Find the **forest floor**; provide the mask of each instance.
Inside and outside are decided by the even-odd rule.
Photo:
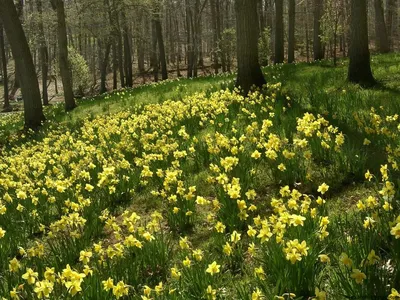
[[[128,299],[200,299],[267,299],[295,299],[288,292],[294,292],[300,299],[325,299],[321,292],[327,293],[329,299],[386,299],[394,287],[400,291],[400,228],[399,208],[400,120],[400,54],[372,56],[372,70],[379,84],[370,90],[346,82],[347,61],[340,61],[336,68],[328,61],[265,67],[264,72],[269,86],[245,99],[234,91],[234,74],[166,81],[79,100],[76,110],[65,114],[61,103],[45,108],[47,122],[39,133],[24,133],[19,131],[22,127],[22,114],[0,116],[1,170],[0,181],[7,189],[0,189],[1,227],[6,231],[0,245],[0,274],[0,296],[4,295],[25,281],[20,278],[28,267],[41,272],[54,266],[56,273],[70,274],[69,267],[80,272],[81,280],[72,280],[81,290],[76,290],[79,299],[104,300],[129,293]],[[67,276],[55,283],[52,297],[62,299],[70,292]],[[33,298],[34,290],[27,285],[19,290],[21,297]],[[15,255],[24,267],[12,272],[11,260]],[[27,248],[29,255],[16,255],[18,247]],[[107,290],[107,278],[114,279]]]

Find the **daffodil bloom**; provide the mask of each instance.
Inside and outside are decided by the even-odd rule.
[[[353,264],[352,260],[350,259],[346,253],[342,253],[339,258],[340,262],[345,265],[345,266],[350,268]]]
[[[118,299],[124,296],[127,296],[129,292],[128,286],[122,281],[119,281],[113,288],[113,295]]]
[[[220,265],[217,264],[215,260],[213,263],[209,264],[207,270],[206,268],[206,272],[210,274],[212,276],[220,272]]]
[[[358,269],[353,269],[352,271],[351,278],[352,278],[357,282],[355,283],[362,284],[363,281],[367,278],[365,274]]]
[[[112,278],[108,278],[107,280],[102,281],[103,288],[105,291],[109,291],[109,290],[113,289],[114,285],[113,280]]]
[[[48,298],[50,295],[52,293],[54,284],[52,282],[45,280],[37,282],[36,283],[34,290],[34,291],[39,299],[46,298]]]
[[[263,295],[259,288],[256,288],[255,292],[254,290],[253,292],[251,298],[252,296],[251,300],[259,300],[263,299]]]
[[[24,279],[31,285],[35,283],[37,278],[38,278],[38,273],[33,271],[31,268],[28,268],[26,271],[26,273],[22,275],[23,280]]]
[[[400,298],[400,294],[396,289],[392,288],[391,290],[391,294],[389,295],[387,299],[390,300],[399,300]]]
[[[328,191],[329,187],[326,183],[324,183],[319,186],[317,191],[323,195],[324,194]]]

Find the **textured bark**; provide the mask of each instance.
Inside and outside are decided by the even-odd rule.
[[[10,111],[11,107],[9,103],[8,86],[8,78],[7,63],[7,59],[5,51],[4,34],[3,25],[0,19],[0,60],[2,67],[3,78],[3,82],[4,100],[3,111]]]
[[[45,119],[42,106],[39,86],[32,58],[27,40],[14,5],[13,0],[0,0],[0,18],[2,22],[9,41],[15,62],[16,67],[25,71],[20,73],[18,79],[20,83],[24,102],[24,115],[25,127],[34,129],[40,126]]]
[[[370,63],[370,54],[368,44],[368,32],[367,9],[366,0],[351,0],[351,19],[350,23],[351,39],[349,52],[350,60],[348,72],[348,80],[354,83],[358,83],[364,86],[370,86],[376,83],[372,73]]]
[[[314,0],[314,8],[313,15],[314,21],[313,19],[314,25],[313,40],[313,44],[314,60],[320,60],[324,58],[324,51],[320,36],[322,33],[320,21],[323,13],[323,0]]]
[[[382,53],[386,53],[390,51],[389,42],[387,33],[387,29],[385,24],[384,13],[383,7],[382,0],[374,0],[375,16],[375,28],[376,44],[378,52]]]
[[[59,65],[60,71],[63,87],[65,103],[65,110],[69,111],[73,110],[76,106],[73,91],[72,73],[70,67],[68,59],[68,45],[67,30],[65,18],[64,0],[51,0],[52,5],[54,10],[56,10],[57,14],[58,41],[59,59]]]
[[[241,88],[244,94],[246,94],[250,91],[252,86],[260,87],[266,82],[260,67],[258,57],[258,40],[259,32],[258,34],[257,0],[236,0],[235,5],[236,10],[237,42],[237,52],[238,72],[236,86]]]
[[[42,81],[42,97],[43,105],[49,105],[48,93],[47,89],[48,71],[48,50],[45,38],[44,31],[43,19],[42,15],[43,13],[42,4],[42,0],[36,0],[36,4],[39,15],[39,31],[38,29],[40,44],[40,59],[41,63]]]
[[[295,4],[296,6],[295,0],[289,0],[289,8],[288,12],[289,18],[288,41],[288,63],[293,63],[295,58],[295,8]]]
[[[274,62],[275,64],[279,63],[283,63],[284,59],[284,35],[283,14],[283,0],[275,0],[275,7],[276,11],[275,22],[275,47]]]

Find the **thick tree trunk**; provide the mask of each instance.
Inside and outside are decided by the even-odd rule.
[[[288,41],[288,63],[293,63],[295,58],[295,8],[295,4],[296,6],[295,0],[289,0],[289,7],[288,11],[289,17]]]
[[[348,72],[348,80],[351,82],[358,83],[364,86],[370,86],[376,83],[372,73],[370,63],[370,55],[368,43],[368,32],[367,9],[366,0],[351,0],[351,20],[350,22],[351,40],[349,52],[350,60]]]
[[[283,14],[283,0],[275,0],[275,7],[276,11],[275,22],[275,47],[274,62],[275,64],[282,63],[283,63],[284,59],[284,35]]]
[[[59,60],[60,73],[62,79],[65,103],[65,110],[69,111],[73,110],[76,106],[74,98],[73,89],[72,74],[69,63],[68,58],[68,45],[67,30],[65,18],[64,0],[51,0],[52,2],[53,9],[55,9],[57,13],[58,38]]]
[[[40,91],[33,61],[27,41],[15,7],[13,1],[14,0],[0,0],[0,18],[2,22],[9,41],[15,62],[16,67],[25,71],[20,73],[18,79],[21,85],[22,93],[24,101],[24,113],[25,127],[34,129],[39,127],[45,119],[42,107]]]
[[[313,23],[314,21],[313,31],[314,29],[313,36],[313,44],[314,60],[320,60],[324,58],[324,51],[321,39],[322,30],[321,29],[321,25],[320,23],[323,12],[323,0],[314,0]]]
[[[42,0],[36,0],[36,4],[39,15],[39,28],[40,52],[41,69],[42,75],[42,95],[43,105],[49,105],[48,93],[47,89],[48,71],[48,50],[45,38],[44,32],[43,17]]]
[[[265,79],[260,68],[258,54],[258,37],[259,35],[258,30],[257,5],[257,0],[236,0],[235,5],[236,10],[237,30],[237,50],[238,72],[236,86],[241,88],[244,94],[248,94],[252,86],[260,87],[265,83]]]
[[[2,67],[3,79],[3,84],[4,100],[3,111],[11,111],[12,109],[9,102],[8,79],[7,63],[7,59],[5,50],[4,35],[3,25],[0,19],[0,59]]]
[[[375,16],[375,31],[376,43],[377,49],[379,53],[386,53],[390,51],[389,42],[387,33],[387,29],[385,24],[384,13],[383,7],[382,0],[374,0]]]

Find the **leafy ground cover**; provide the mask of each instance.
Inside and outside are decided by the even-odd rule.
[[[399,60],[397,55],[374,57],[374,71],[382,85],[369,91],[345,83],[345,64],[334,69],[324,63],[275,66],[264,69],[270,84],[245,98],[235,91],[230,75],[183,82],[170,82],[131,91],[122,91],[94,100],[82,102],[79,109],[66,116],[53,107],[48,112],[49,123],[40,135],[13,137],[3,148],[0,160],[0,294],[7,299],[111,299],[400,299],[400,255],[399,173],[400,147],[396,69],[386,67],[385,62]],[[3,128],[17,119],[3,120]]]

